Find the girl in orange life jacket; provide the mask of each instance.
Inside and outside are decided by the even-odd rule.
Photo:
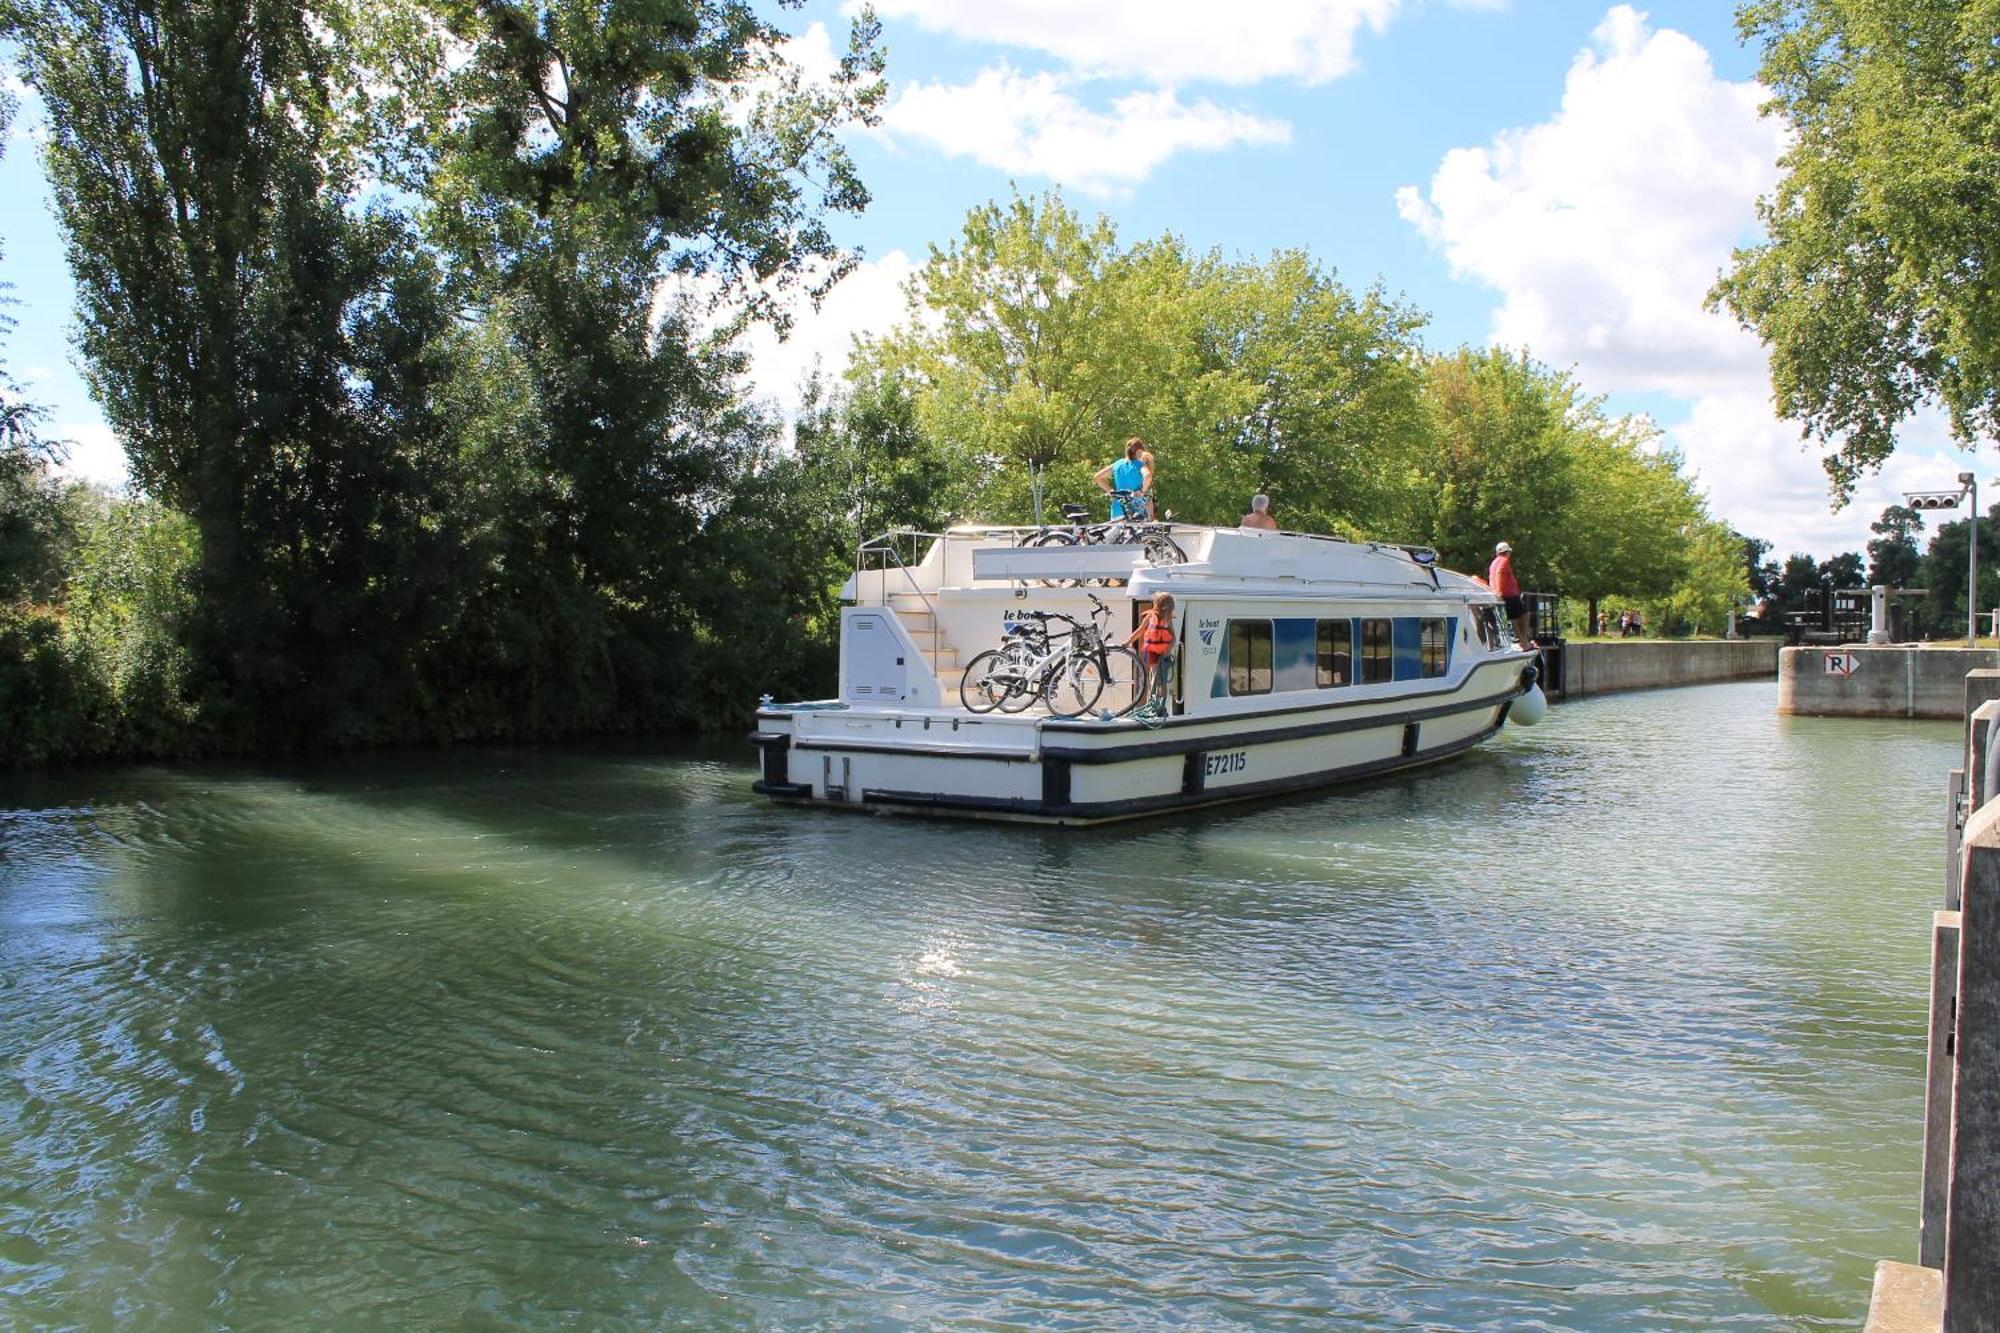
[[[1146,701],[1160,710],[1165,708],[1172,667],[1172,651],[1175,645],[1173,624],[1174,600],[1171,594],[1163,591],[1155,594],[1138,627],[1126,641],[1127,647],[1136,646],[1147,669]]]

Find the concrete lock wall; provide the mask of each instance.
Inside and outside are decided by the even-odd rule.
[[[1562,685],[1564,697],[1574,698],[1619,691],[1752,679],[1768,679],[1776,674],[1779,639],[1764,638],[1735,641],[1570,642],[1564,645]]]
[[[1945,648],[1916,645],[1847,645],[1837,648],[1809,647],[1784,648],[1779,660],[1779,713],[1800,715],[1941,718],[1959,719],[1965,710],[1965,676],[1972,670],[2000,666],[2000,654],[1990,649]]]

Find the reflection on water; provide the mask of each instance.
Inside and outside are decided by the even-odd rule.
[[[1951,725],[1777,719],[1770,685],[1635,694],[1574,705],[1443,768],[1324,796],[1093,832],[940,824],[773,809],[749,795],[751,750],[734,743],[666,753],[387,755],[291,768],[133,768],[14,780],[0,789],[0,1323],[199,1327],[341,1320],[400,1326],[1098,1325],[1790,1328],[1857,1321],[1873,1264],[1914,1244],[1928,915],[1939,895],[1940,801],[1958,735]]]

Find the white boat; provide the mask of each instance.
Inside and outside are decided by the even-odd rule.
[[[778,801],[835,808],[1085,825],[1310,788],[1442,760],[1491,738],[1515,709],[1518,723],[1540,715],[1535,650],[1515,644],[1497,596],[1479,580],[1438,568],[1427,549],[1261,530],[1174,526],[1176,551],[1138,545],[1025,545],[1035,530],[964,526],[939,534],[898,531],[864,544],[843,595],[838,698],[786,705],[763,699],[752,740],[763,754],[755,790]],[[1090,622],[1095,598],[1112,608],[1111,642],[1123,639],[1157,591],[1175,596],[1176,664],[1171,698],[1157,717],[971,711],[960,699],[962,663],[1003,641],[1010,623],[1039,610]]]

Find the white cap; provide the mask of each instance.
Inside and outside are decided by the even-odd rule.
[[[1510,542],[1502,541],[1496,544],[1495,549],[1496,553],[1511,553],[1512,548]]]

